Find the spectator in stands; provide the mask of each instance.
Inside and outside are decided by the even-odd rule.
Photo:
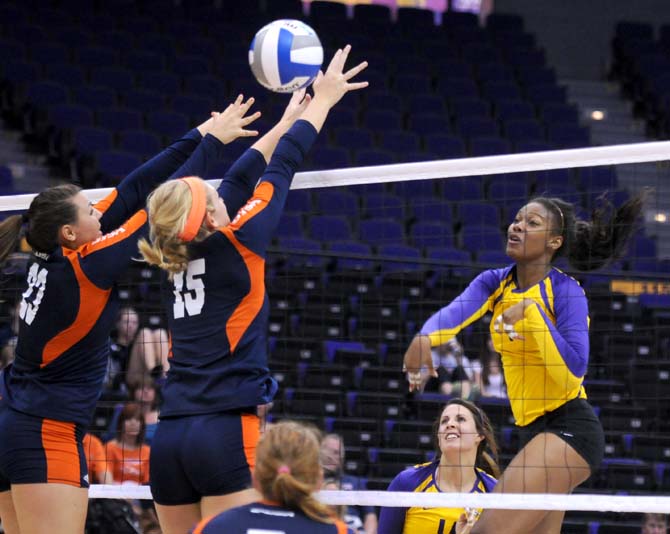
[[[127,384],[136,383],[149,380],[162,380],[165,376],[169,367],[169,362],[168,358],[169,352],[168,332],[163,328],[145,328],[140,329],[131,349],[126,380]]]
[[[446,343],[433,348],[433,365],[437,372],[438,377],[432,377],[426,372],[427,383],[425,387],[425,391],[436,391],[448,395],[452,395],[467,399],[473,394],[473,387],[480,382],[481,366],[477,360],[472,360],[465,355],[463,347],[455,336]]]
[[[356,534],[356,530],[349,525],[351,524],[346,523],[346,517],[347,505],[328,505],[328,508],[332,511],[333,515],[342,521]],[[341,486],[339,480],[334,478],[325,478],[321,487],[321,490],[332,491],[341,491]]]
[[[411,391],[421,384],[421,364],[432,367],[431,347],[445,343],[466,326],[490,311],[494,315],[490,328],[495,348],[501,355],[512,411],[520,429],[522,449],[510,463],[496,488],[496,492],[517,493],[527,492],[570,493],[597,469],[604,453],[604,436],[602,426],[586,398],[583,382],[588,363],[589,350],[588,327],[589,321],[586,295],[576,280],[551,265],[556,256],[566,255],[571,265],[580,270],[596,269],[621,256],[634,232],[647,192],[633,198],[618,208],[603,205],[594,211],[592,221],[577,220],[572,205],[558,198],[537,197],[521,208],[508,228],[506,253],[515,263],[502,269],[485,271],[476,278],[461,295],[427,321],[406,352],[405,361]],[[473,529],[473,534],[541,532],[551,534],[560,532],[564,512],[486,510]]]
[[[342,436],[332,433],[324,436],[321,445],[321,463],[326,477],[338,482],[339,490],[358,491],[367,489],[365,479],[344,473],[345,457],[345,447]],[[375,508],[371,506],[348,506],[345,511],[344,518],[348,526],[357,534],[376,534],[378,522]]]
[[[224,145],[243,135],[256,134],[244,128],[259,115],[246,116],[252,101],[238,101],[225,111],[212,117],[130,174],[104,199],[93,205],[75,185],[61,185],[45,189],[33,199],[26,214],[8,217],[0,223],[0,262],[15,249],[23,233],[33,250],[27,277],[28,287],[21,302],[19,334],[14,363],[3,371],[0,387],[0,514],[6,533],[41,532],[46,524],[52,534],[70,534],[84,529],[88,497],[88,482],[82,442],[85,428],[90,422],[103,385],[109,351],[109,338],[118,310],[117,284],[137,254],[137,240],[146,228],[147,215],[143,209],[149,192],[158,184],[171,177],[206,173],[210,163],[217,159]],[[58,461],[56,471],[52,466],[55,457]]]
[[[19,322],[19,314],[20,300],[18,300],[9,307],[9,320],[2,332],[2,344],[0,350],[0,370],[5,368],[14,361],[15,355],[16,344],[18,340]]]
[[[130,360],[130,355],[136,340],[139,329],[140,320],[139,315],[133,307],[129,306],[125,306],[119,310],[116,323],[115,328],[110,337],[111,341],[110,346],[110,356],[108,360],[108,367],[105,379],[105,386],[108,391],[121,393],[125,391],[128,363]]]
[[[87,433],[83,439],[83,447],[88,469],[89,477],[89,482],[93,484],[103,484],[112,483],[113,479],[111,474],[108,470],[108,466],[105,451],[105,447],[100,439],[91,433]]]
[[[434,425],[434,431],[437,449],[435,459],[431,462],[408,468],[395,477],[389,486],[388,491],[406,491],[432,493],[461,492],[489,493],[493,490],[500,472],[497,463],[497,447],[492,426],[485,412],[470,402],[462,399],[453,399],[446,404]],[[382,507],[380,513],[379,534],[462,532],[467,523],[476,521],[480,511],[458,508]]]
[[[150,377],[142,382],[135,384],[131,384],[129,398],[140,406],[145,426],[145,430],[144,441],[150,445],[153,439],[158,422],[160,395],[157,385]],[[106,433],[104,439],[109,440],[113,438],[117,431],[118,421],[122,411],[126,404],[125,401],[116,405]]]
[[[271,401],[278,388],[267,367],[267,332],[268,311],[264,281],[265,253],[277,227],[293,176],[317,136],[331,108],[349,91],[366,87],[367,82],[351,83],[350,79],[367,67],[365,62],[343,73],[350,47],[337,51],[325,74],[321,74],[313,84],[314,98],[306,97],[304,90],[294,93],[281,120],[234,163],[217,191],[198,177],[192,177],[159,186],[149,200],[151,242],[140,241],[140,252],[149,263],[165,269],[168,280],[163,285],[163,296],[171,337],[171,365],[163,391],[160,422],[152,445],[151,488],[165,534],[184,533],[203,517],[255,500],[257,495],[250,487],[256,447],[261,431],[256,407]],[[221,454],[222,443],[227,454]]]
[[[118,419],[115,438],[106,443],[105,449],[109,470],[112,476],[112,483],[119,484],[131,484],[140,485],[149,483],[149,467],[150,447],[144,442],[145,428],[144,418],[139,403],[128,403],[123,409]]]
[[[664,514],[652,513],[646,513],[643,517],[641,534],[667,534],[668,528],[668,516]]]
[[[228,534],[234,532],[263,532],[270,528],[275,532],[290,534],[353,534],[333,513],[329,507],[319,502],[312,494],[322,486],[323,473],[319,463],[319,437],[315,430],[295,422],[282,421],[267,428],[258,445],[256,466],[254,470],[253,483],[264,499],[229,510],[214,517],[205,519],[193,530],[193,534]]]
[[[500,355],[495,349],[492,338],[489,333],[486,337],[486,345],[481,357],[481,369],[479,390],[481,395],[485,397],[507,398],[507,392],[502,367]]]

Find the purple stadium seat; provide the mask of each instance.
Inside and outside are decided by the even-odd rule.
[[[510,142],[505,139],[495,136],[484,136],[480,137],[474,137],[470,139],[470,152],[473,157],[501,154],[507,154],[512,152],[512,148]]]
[[[98,126],[102,127],[114,132],[119,132],[123,130],[142,129],[142,115],[137,111],[119,107],[103,108],[97,110],[97,122]]]
[[[320,190],[316,191],[317,211],[325,215],[343,215],[349,218],[357,219],[359,216],[359,199],[358,195],[350,191],[329,188],[329,189]]]
[[[309,190],[299,189],[297,190],[291,190],[288,195],[285,206],[284,211],[290,213],[310,214],[313,210],[311,193]]]
[[[63,85],[53,82],[44,81],[42,82],[36,82],[30,85],[27,90],[26,95],[27,100],[33,105],[37,107],[45,110],[53,106],[65,103],[69,98],[69,90]]]
[[[121,133],[120,137],[119,148],[126,151],[139,155],[144,158],[150,157],[158,153],[161,147],[161,143],[159,137],[152,133],[144,130],[126,130]]]
[[[47,65],[45,71],[46,77],[50,80],[64,85],[70,88],[81,86],[85,81],[85,74],[83,69],[79,66],[68,63],[55,63]]]
[[[136,168],[139,167],[142,162],[139,156],[125,151],[111,150],[96,153],[97,170],[108,180],[104,183],[117,183],[128,174]]]
[[[354,157],[354,165],[359,166],[365,166],[386,165],[394,163],[394,157],[392,153],[381,149],[363,149],[355,151]]]
[[[461,231],[461,239],[463,248],[473,253],[478,253],[482,251],[493,251],[502,250],[503,244],[503,236],[499,226],[487,226],[473,220],[472,222],[465,224]]]
[[[97,152],[109,151],[112,147],[112,136],[111,132],[105,129],[93,127],[82,127],[76,129],[74,133],[74,147],[78,155],[86,154],[91,155]]]
[[[156,134],[170,138],[177,138],[189,130],[189,122],[188,117],[181,113],[164,111],[156,111],[147,115],[147,126]]]
[[[388,193],[379,193],[366,195],[362,197],[363,205],[363,216],[366,218],[390,218],[398,220],[403,220],[405,216],[404,205],[404,201],[398,196]]]
[[[529,102],[518,100],[497,100],[495,108],[495,115],[500,121],[535,119],[535,112],[533,107]]]
[[[379,246],[392,243],[404,243],[404,230],[402,224],[392,219],[369,219],[360,221],[359,226],[359,240],[366,242],[374,246]]]
[[[363,128],[354,128],[349,127],[345,128],[338,128],[335,133],[335,145],[352,150],[357,149],[365,149],[373,147],[373,138],[372,133],[370,130]]]
[[[303,238],[305,237],[303,229],[302,218],[301,214],[283,213],[280,219],[276,234],[282,238]]]
[[[399,156],[406,153],[419,150],[419,138],[415,133],[401,130],[384,131],[382,134],[380,147],[385,150],[398,154]]]
[[[454,233],[451,224],[447,223],[438,219],[431,221],[420,221],[412,225],[410,233],[411,242],[415,247],[423,249],[423,248],[454,247]]]
[[[479,98],[454,98],[449,101],[449,106],[452,115],[457,122],[464,119],[479,118],[491,118],[491,106],[490,102]]]
[[[443,194],[445,199],[450,202],[459,202],[471,200],[482,200],[484,196],[481,177],[475,176],[463,177],[445,179],[443,183]]]
[[[436,155],[441,158],[462,158],[466,156],[465,145],[462,138],[456,135],[438,134],[434,134],[426,136],[426,149],[431,153]]]
[[[346,217],[338,215],[323,215],[310,217],[308,224],[308,229],[309,237],[315,240],[323,242],[342,241],[350,241],[353,237],[349,222]]]
[[[347,257],[347,254],[351,255],[372,256],[371,248],[369,245],[355,241],[342,241],[333,243],[328,247],[331,252],[337,253],[335,267],[337,271],[348,270],[356,270],[371,271],[374,266],[374,261],[370,259],[357,258]]]
[[[423,264],[416,262],[422,257],[420,251],[416,248],[410,246],[399,244],[380,245],[377,251],[379,256],[386,256],[394,259],[380,259],[380,264],[382,272],[411,271],[423,269]]]
[[[91,69],[90,80],[92,84],[100,86],[107,87],[120,92],[126,92],[134,88],[135,82],[133,73],[125,68],[117,67],[108,67],[104,66]]]
[[[445,113],[429,112],[410,114],[409,118],[408,129],[416,134],[426,136],[436,134],[446,134],[451,132],[451,126],[448,117]]]

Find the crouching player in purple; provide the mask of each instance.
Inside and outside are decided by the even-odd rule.
[[[146,231],[147,214],[143,209],[147,196],[154,187],[172,175],[181,176],[207,170],[208,164],[218,158],[223,145],[240,136],[253,134],[243,128],[257,116],[244,117],[252,103],[239,100],[222,113],[217,114],[129,175],[104,199],[93,206],[78,187],[70,185],[52,187],[36,195],[26,215],[9,217],[0,226],[0,259],[13,250],[23,232],[34,252],[28,270],[27,286],[20,305],[20,325],[15,362],[0,374],[0,514],[6,534],[43,532],[45,528],[56,534],[83,533],[88,499],[88,475],[82,441],[102,388],[109,352],[109,338],[118,310],[116,284],[137,254],[137,241]]]
[[[255,189],[250,184],[248,202],[243,206],[230,200],[227,189],[216,190],[200,178],[192,177],[161,185],[148,200],[151,243],[142,240],[139,247],[145,259],[167,271],[170,279],[164,284],[163,299],[167,311],[172,347],[160,421],[153,443],[150,465],[152,491],[164,534],[183,533],[206,516],[252,501],[256,495],[250,486],[260,426],[255,407],[270,402],[278,389],[267,368],[267,337],[268,306],[264,282],[265,252],[277,227],[292,179],[332,108],[346,92],[367,86],[367,82],[349,83],[350,79],[367,67],[365,62],[343,73],[350,46],[336,53],[325,74],[320,74],[314,84],[314,98],[300,100],[304,92],[293,97],[281,121],[249,150],[246,157],[253,159],[259,176],[268,160],[267,168]]]
[[[335,518],[332,511],[316,499],[312,494],[322,486],[323,472],[319,462],[319,439],[315,432],[309,428],[294,422],[285,421],[268,427],[258,445],[256,463],[253,475],[253,485],[262,496],[262,500],[232,509],[201,521],[191,534],[242,534],[252,532],[274,532],[286,534],[354,534],[342,521]]]

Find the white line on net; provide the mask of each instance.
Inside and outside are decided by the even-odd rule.
[[[654,142],[513,154],[376,166],[303,172],[296,174],[291,189],[303,189],[384,182],[394,182],[466,176],[499,174],[537,170],[541,170],[661,161],[668,159],[670,152],[670,141]],[[0,211],[22,210],[27,208],[35,194],[0,196]],[[94,202],[103,198],[110,192],[110,188],[86,190],[89,200]],[[213,180],[209,182],[216,186],[220,180]]]
[[[318,496],[322,502],[332,505],[382,506],[387,507],[443,507],[454,508],[471,507],[489,509],[535,510],[569,510],[611,512],[666,513],[670,510],[670,496],[632,496],[581,494],[566,495],[554,494],[492,494],[470,493],[463,494],[372,491],[321,491]],[[151,499],[150,488],[146,486],[92,485],[89,491],[89,498],[106,498]]]

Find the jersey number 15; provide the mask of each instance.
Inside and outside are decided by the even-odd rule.
[[[185,272],[174,274],[174,289],[175,301],[173,307],[173,315],[175,319],[184,318],[185,315],[194,316],[200,314],[204,305],[205,295],[205,285],[201,277],[205,274],[205,259],[201,258],[190,262]]]

